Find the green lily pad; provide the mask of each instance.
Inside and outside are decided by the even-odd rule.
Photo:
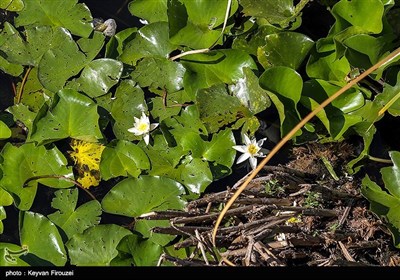
[[[112,59],[106,58],[102,58],[91,61],[83,70],[80,77],[73,82],[77,84],[76,87],[79,91],[83,92],[89,96],[93,98],[106,94],[110,89],[112,87],[117,84],[121,76],[123,68],[122,62]]]
[[[141,87],[150,87],[150,89],[165,89],[169,92],[175,92],[181,89],[183,85],[183,77],[185,73],[185,69],[182,64],[174,61],[169,60],[165,58],[151,57],[147,57],[139,62],[135,70],[131,75],[133,79],[138,82]]]
[[[238,116],[244,116],[249,115],[249,111],[240,101],[237,97],[231,95],[227,92],[225,84],[217,84],[209,88],[200,90],[197,95],[197,104],[200,114],[200,118],[205,125],[209,133],[215,133],[224,126],[234,123],[237,120]]]
[[[311,54],[307,63],[306,68],[307,75],[312,78],[320,79],[328,81],[337,81],[345,85],[347,76],[350,72],[351,68],[346,56],[336,60],[336,54],[333,52],[319,53],[315,51],[311,53]]]
[[[4,122],[0,120],[0,140],[7,139],[11,137],[12,133],[10,129]]]
[[[149,174],[151,175],[167,177],[183,184],[188,190],[193,197],[198,197],[213,180],[213,175],[210,168],[210,163],[204,160],[202,155],[206,150],[209,144],[202,139],[194,132],[186,132],[182,135],[177,131],[183,131],[179,129],[175,130],[175,137],[180,135],[183,136],[176,139],[179,145],[170,148],[162,135],[155,135],[153,147],[148,147],[147,153],[150,159],[152,165]],[[193,152],[193,156],[189,154]],[[196,177],[192,175],[196,173]],[[193,158],[195,154],[197,157]],[[174,125],[179,126],[179,124]]]
[[[183,209],[185,202],[180,197],[185,191],[181,184],[170,179],[162,177],[145,175],[138,178],[127,178],[117,184],[106,194],[101,203],[104,211],[108,213],[116,214],[131,217],[137,217],[143,214],[158,210],[177,209]]]
[[[80,71],[96,57],[102,48],[104,43],[104,35],[96,31],[91,39],[82,38],[75,42],[70,34],[65,30],[60,30],[64,32],[57,33],[59,37],[57,37],[59,44],[45,52],[39,63],[38,76],[40,81],[44,87],[51,91],[56,92],[62,89],[68,79],[79,74]]]
[[[200,113],[198,107],[199,106],[191,105],[184,108],[179,115],[174,117],[179,123],[183,129],[187,131],[191,131],[205,136],[209,134],[204,124],[201,120],[200,117]]]
[[[0,0],[0,9],[4,9],[8,11],[17,12],[21,11],[24,8],[24,4],[23,0]]]
[[[299,68],[311,49],[314,45],[314,41],[306,35],[300,33],[294,32],[279,32],[281,33],[270,34],[265,37],[266,44],[258,49],[257,55],[259,60],[265,69],[272,66],[286,66],[292,68],[296,70]]]
[[[149,106],[151,103],[151,115],[155,118],[160,122],[173,116],[178,115],[182,108],[184,108],[183,104],[190,101],[185,91],[180,89],[180,91],[169,93],[165,96],[159,97],[159,96],[152,98],[150,103],[149,101]]]
[[[83,204],[76,208],[78,200],[78,190],[74,187],[73,189],[57,190],[51,204],[52,208],[58,209],[57,211],[47,216],[51,221],[63,230],[69,239],[76,233],[81,233],[89,227],[99,224],[101,212],[101,207],[99,202],[95,200],[90,201]]]
[[[0,206],[0,234],[3,234],[4,228],[3,222],[2,221],[6,219],[7,215],[6,216],[6,212],[3,206]]]
[[[146,170],[150,169],[150,163],[148,158],[145,152],[138,146],[130,142],[123,140],[115,140],[110,143],[103,151],[100,166],[101,177],[106,180],[120,176],[127,176],[138,177],[142,172],[142,170]]]
[[[18,64],[11,63],[1,56],[1,52],[0,54],[0,70],[5,72],[5,73],[15,77],[21,75],[24,69],[22,65]]]
[[[38,75],[38,68],[34,66],[30,71],[22,90],[22,95],[19,103],[15,104],[14,106],[22,105],[26,105],[31,112],[38,113],[44,104],[49,104],[54,97],[54,93],[50,91],[43,87],[43,86],[39,80]],[[21,84],[19,84],[16,90],[21,91]],[[25,114],[28,115],[30,114]]]
[[[15,121],[19,121],[24,124],[24,126],[28,129],[28,133],[27,138],[29,139],[32,133],[33,124],[35,119],[37,115],[37,113],[31,111],[28,106],[25,105],[21,103],[18,103],[6,109],[6,111],[7,111],[12,114]]]
[[[90,11],[86,5],[82,3],[77,4],[77,0],[66,0],[68,1],[60,0],[47,1],[37,0],[31,0],[29,1],[24,1],[24,9],[20,11],[18,16],[15,20],[17,26],[38,25],[46,25],[64,27],[71,31],[72,34],[87,38],[93,30],[92,22],[92,17]]]
[[[296,71],[291,68],[283,66],[279,66],[275,67],[269,68],[260,76],[260,86],[269,91],[269,95],[272,101],[278,110],[281,126],[281,137],[285,136],[301,119],[300,115],[297,109],[297,105],[300,100],[303,86],[303,82],[301,76]]]
[[[398,72],[395,77],[395,83],[392,87],[389,83],[385,83],[384,86],[383,91],[375,96],[374,100],[365,100],[365,105],[357,110],[350,113],[362,117],[363,122],[369,123],[367,127],[378,121],[383,117],[385,112],[387,112],[394,116],[398,116],[400,113],[398,98],[400,98],[399,91],[400,93],[400,75]]]
[[[144,94],[143,90],[139,87],[135,86],[135,83],[131,80],[123,80],[118,87],[116,91],[114,100],[113,100],[110,112],[112,117],[114,121],[113,126],[113,131],[118,139],[131,141],[134,140],[139,140],[143,138],[140,136],[136,136],[132,133],[128,132],[129,128],[133,127],[134,123],[134,117],[140,118],[142,111],[147,111],[147,105],[144,99]]]
[[[36,194],[37,186],[39,182],[44,185],[55,188],[68,188],[74,184],[68,181],[57,178],[46,178],[30,181],[26,187],[24,187],[25,182],[29,179],[36,176],[63,176],[70,179],[74,178],[73,172],[71,167],[67,167],[67,161],[63,154],[55,147],[47,149],[43,146],[36,146],[32,143],[27,144],[17,147],[7,143],[1,152],[1,156],[5,159],[2,164],[3,176],[0,181],[0,185],[8,192],[13,195],[15,201],[17,206],[20,210],[26,210],[30,209]]]
[[[235,139],[231,129],[224,129],[218,133],[214,134],[210,142],[206,142],[205,148],[201,156],[208,161],[211,162],[228,167],[230,167],[233,165],[236,153],[231,147],[235,145]]]
[[[220,83],[233,84],[245,76],[244,71],[245,68],[249,68],[254,70],[258,68],[251,56],[244,51],[231,49],[224,50],[220,50],[212,51],[206,54],[202,54],[188,55],[182,58],[181,61],[186,70],[184,78],[184,85],[185,89],[191,98],[195,99],[196,94],[199,89],[207,88]]]
[[[163,251],[163,247],[147,239],[142,238],[137,235],[130,235],[125,239],[124,239],[127,250],[133,257],[134,265],[139,267],[150,266],[156,266],[161,255]]]
[[[374,182],[367,176],[363,179],[362,184],[361,193],[371,202],[370,206],[371,210],[385,220],[392,234],[394,245],[398,248],[400,248],[400,199],[399,180],[400,176],[399,172],[400,158],[400,152],[396,151],[391,151],[389,154],[393,162],[393,166],[382,168],[381,171],[382,177],[387,191],[383,190],[379,185]]]
[[[161,170],[168,170],[172,171],[176,167],[177,167],[181,160],[186,154],[186,153],[180,145],[169,145],[167,140],[164,135],[156,134],[154,137],[154,142],[153,146],[146,146],[145,151],[149,157],[151,164],[151,173],[161,175],[165,175],[167,174],[172,175],[173,171],[171,174],[162,172]]]
[[[181,22],[186,22],[186,26],[180,26],[179,30],[177,30],[177,24],[174,25],[175,29],[170,34],[172,42],[177,45],[187,46],[194,49],[210,48],[216,42],[222,45],[222,37],[220,38],[221,33],[220,29],[225,17],[227,6],[227,2],[221,1],[206,0],[200,1],[192,1],[181,1],[184,6],[184,10],[179,10]],[[238,10],[238,4],[236,0],[231,2],[230,12],[229,16],[231,16]],[[169,16],[170,19],[173,16]]]
[[[348,38],[343,42],[348,48],[346,52],[346,56],[351,64],[355,67],[366,69],[377,63],[386,50],[387,46],[392,41],[384,37],[380,37],[376,38],[370,35],[364,34],[359,34]]]
[[[397,82],[393,87],[385,82],[383,92],[378,94],[373,101],[369,100],[365,100],[365,105],[356,111],[350,113],[358,116],[362,118],[362,122],[356,124],[353,128],[356,133],[362,137],[364,142],[363,149],[360,154],[346,165],[346,168],[350,174],[357,172],[362,167],[359,163],[364,159],[368,158],[370,147],[377,129],[374,124],[383,118],[385,114],[380,114],[380,111],[386,107],[388,113],[395,116],[399,115],[400,109],[399,102],[398,101],[400,89],[399,87],[400,83],[400,75],[398,72],[397,77]]]
[[[219,38],[222,32],[215,30],[205,29],[199,26],[194,24],[189,21],[186,26],[179,30],[171,39],[171,43],[178,45],[186,46],[195,49],[204,49],[209,48],[216,42],[222,45],[222,38]]]
[[[136,65],[138,60],[147,57],[168,58],[170,53],[175,50],[176,46],[170,43],[168,33],[169,35],[169,28],[167,22],[156,22],[145,26],[139,29],[134,39],[126,43],[123,49],[123,52],[120,57],[121,61],[124,63],[132,65]]]
[[[240,4],[243,8],[243,13],[248,16],[252,16],[256,17],[265,18],[269,23],[282,25],[282,27],[286,27],[289,20],[293,17],[295,12],[295,8],[293,5],[293,0],[265,0],[261,1],[247,0],[240,0]]]
[[[0,188],[0,206],[8,206],[12,205],[13,201],[14,201],[13,198],[10,193],[9,193],[5,190],[2,188]]]
[[[200,136],[198,132],[192,131],[188,127],[184,126],[174,125],[170,130],[179,146],[183,147],[183,151],[189,152],[195,158],[204,159],[211,162],[229,167],[232,166],[236,153],[231,147],[236,143],[231,129],[224,129],[217,133],[213,134],[211,141],[207,141]]]
[[[109,41],[106,45],[105,57],[108,58],[119,59],[120,55],[122,55],[124,46],[126,43],[134,39],[137,33],[138,28],[137,30],[136,26],[131,28],[127,28],[122,30],[111,37]]]
[[[323,124],[334,140],[338,140],[350,127],[362,120],[361,116],[353,114],[347,114],[358,109],[364,105],[364,97],[362,92],[353,89],[337,98],[316,115]],[[310,80],[304,83],[303,93],[301,99],[302,104],[311,111],[317,107],[330,96],[332,95],[341,88],[322,80]]]
[[[154,0],[150,1],[146,0],[134,0],[129,3],[128,8],[131,14],[135,16],[143,19],[148,21],[149,23],[163,21],[168,21],[167,12],[167,0]]]
[[[257,52],[259,48],[266,45],[266,36],[277,33],[282,32],[282,29],[269,24],[265,25],[258,26],[256,31],[252,34],[251,38],[248,38],[248,34],[246,33],[237,36],[233,41],[232,48],[242,50],[257,57]]]
[[[384,11],[384,6],[381,0],[370,0],[366,6],[364,0],[353,0],[351,1],[340,1],[334,5],[332,9],[332,14],[336,17],[337,23],[335,24],[340,24],[342,29],[345,29],[342,27],[349,24],[355,26],[362,28],[365,32],[369,32],[377,34],[381,32],[383,27],[382,19]],[[364,20],[367,18],[369,20]]]
[[[194,197],[197,197],[201,195],[213,180],[213,176],[208,164],[207,161],[201,160],[203,159],[187,157],[185,162],[180,166],[181,175],[180,182],[186,186]]]
[[[202,0],[198,1],[186,0],[180,0],[185,6],[188,15],[189,21],[199,26],[204,27],[211,29],[220,26],[224,21],[225,16],[227,8],[227,1]],[[238,8],[238,4],[236,0],[233,0],[231,4],[230,11],[230,15],[236,12]]]
[[[229,91],[241,101],[242,105],[246,106],[254,115],[263,111],[271,105],[271,101],[269,98],[267,91],[260,87],[258,78],[250,68],[244,68],[244,78],[239,79],[236,83],[229,86]]]
[[[90,98],[71,89],[63,89],[57,93],[55,101],[51,108],[44,117],[36,121],[36,128],[32,133],[29,141],[36,141],[40,144],[53,142],[62,139],[69,137],[91,142],[96,142],[103,137],[99,128],[99,116],[97,111],[98,107]]]
[[[169,221],[160,221],[150,220],[140,219],[135,222],[135,230],[140,233],[141,233],[144,239],[145,237],[148,241],[163,247],[167,245],[169,243],[176,238],[176,235],[163,234],[155,233],[151,230],[155,227],[166,227],[170,226],[170,225]]]
[[[72,265],[81,266],[109,266],[111,262],[118,254],[117,246],[124,237],[132,234],[130,231],[120,226],[113,224],[103,224],[95,226],[89,228],[80,234],[75,234],[66,244],[71,262]]]
[[[4,43],[0,43],[0,50],[4,52],[8,62],[26,65],[38,66],[40,60],[44,54],[46,52],[52,47],[59,47],[64,39],[63,35],[65,32],[61,29],[53,29],[48,26],[44,26],[28,27],[25,31],[24,35],[21,35],[16,28],[9,23],[5,22],[4,28],[0,34],[0,42],[4,39]]]
[[[20,225],[20,243],[28,247],[29,253],[43,260],[51,263],[56,266],[64,266],[67,261],[67,255],[65,250],[63,241],[55,224],[54,224],[44,216],[38,213],[28,211],[21,214]]]
[[[184,152],[189,153],[189,152],[194,156],[192,157],[196,157],[200,158],[205,148],[205,142],[199,134],[191,131],[188,131],[184,132],[186,128],[182,127],[176,127],[178,128],[173,128],[170,130],[174,137],[178,145],[182,147]]]
[[[185,5],[181,2],[178,0],[170,0],[168,1],[167,2],[167,12],[169,28],[169,35],[171,39],[180,29],[181,29],[186,26],[188,16]]]
[[[399,101],[400,95],[400,73],[398,73],[397,76],[396,84],[392,86],[390,84],[386,83],[385,82],[384,88],[382,93],[377,95],[374,101],[379,107],[383,108],[384,106],[388,106],[388,110],[387,108],[388,113],[394,116],[400,116],[400,99]]]

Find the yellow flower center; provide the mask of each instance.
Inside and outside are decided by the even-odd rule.
[[[248,147],[248,151],[250,154],[250,155],[254,156],[258,151],[258,147],[256,145],[252,144],[251,143]]]
[[[148,127],[149,127],[147,123],[141,123],[137,126],[139,127],[137,128],[139,131],[146,132],[148,131]]]

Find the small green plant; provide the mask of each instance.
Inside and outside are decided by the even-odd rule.
[[[303,204],[304,207],[311,208],[315,208],[319,206],[320,206],[320,199],[321,197],[319,193],[317,192],[309,191],[305,193],[305,198]]]
[[[267,181],[265,185],[265,192],[267,195],[274,196],[278,196],[284,193],[285,191],[284,187],[278,182],[278,180],[273,179],[268,181]]]
[[[329,230],[332,232],[335,232],[340,226],[339,222],[336,222],[334,223],[329,226]]]

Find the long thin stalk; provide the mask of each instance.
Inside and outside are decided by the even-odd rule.
[[[24,87],[27,80],[30,72],[32,69],[32,67],[29,67],[26,72],[21,83],[18,93],[16,97],[16,104],[19,104],[21,101]]]

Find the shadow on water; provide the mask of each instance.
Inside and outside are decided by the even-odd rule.
[[[128,9],[128,5],[132,0],[112,0],[107,1],[91,0],[79,0],[80,3],[85,3],[91,12],[93,18],[101,18],[104,20],[111,18],[115,20],[117,24],[117,32],[131,27],[138,27],[142,26],[138,18],[132,16]]]

